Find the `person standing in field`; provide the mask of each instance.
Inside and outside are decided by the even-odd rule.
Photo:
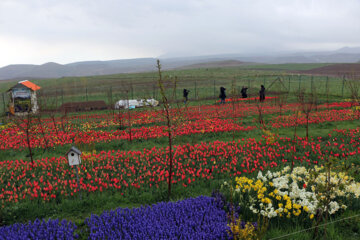
[[[220,93],[219,98],[221,99],[220,104],[224,104],[225,102],[226,97],[225,90],[227,90],[223,87],[220,87]]]
[[[183,89],[184,104],[186,104],[188,100],[188,95],[190,91],[191,90]]]
[[[247,90],[248,88],[243,86],[241,90],[242,98],[247,98]]]
[[[260,102],[263,102],[265,99],[265,89],[264,85],[261,85],[261,88],[259,92]]]

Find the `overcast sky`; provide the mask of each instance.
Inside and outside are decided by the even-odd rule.
[[[346,46],[360,46],[360,0],[210,0],[63,0],[0,0],[0,67],[11,64],[42,64],[48,62],[66,63],[89,60],[103,60],[165,56],[169,57],[206,55],[230,53],[239,54],[285,51],[294,51],[333,50]]]

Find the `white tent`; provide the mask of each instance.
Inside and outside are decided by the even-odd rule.
[[[160,103],[156,100],[154,99],[141,99],[137,100],[132,99],[128,100],[119,100],[119,101],[115,103],[115,109],[125,108],[126,109],[131,108],[135,108],[147,106],[156,106]]]

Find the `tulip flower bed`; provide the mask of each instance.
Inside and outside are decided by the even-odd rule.
[[[360,111],[351,109],[344,109],[336,110],[328,110],[315,112],[311,113],[308,120],[310,124],[314,124],[327,122],[350,121],[355,120],[359,118]],[[270,126],[276,128],[297,126],[301,125],[305,125],[307,120],[304,114],[295,113],[295,114],[284,116],[278,116],[273,118],[269,123]]]
[[[247,101],[259,101],[259,98],[257,97],[252,97],[250,98],[229,98],[224,101],[227,102],[232,102]],[[266,101],[273,100],[277,98],[278,97],[266,97]],[[216,101],[219,102],[221,102],[221,100]]]
[[[49,131],[48,130],[45,136],[48,146],[52,147],[60,145],[71,144],[78,143],[76,144],[100,142],[108,142],[116,140],[130,140],[130,133],[126,130],[98,131],[94,130],[84,131],[75,130],[66,132],[62,131],[57,131],[57,133]],[[243,126],[238,123],[234,123],[233,119],[203,119],[205,120],[200,120],[182,123],[181,125],[176,127],[174,135],[177,136],[213,132],[245,131],[249,131],[256,128],[253,126]],[[27,147],[26,139],[19,129],[14,128],[14,129],[3,130],[0,136],[0,150],[13,149],[23,149]],[[166,126],[153,126],[149,127],[133,128],[131,134],[131,139],[144,139],[166,137],[168,133]],[[45,140],[41,134],[31,135],[30,144],[33,148],[45,148]]]
[[[15,240],[41,239],[64,239],[68,240],[77,238],[77,236],[74,231],[75,231],[76,227],[72,222],[68,222],[65,220],[60,221],[58,220],[54,220],[42,221],[37,219],[33,222],[29,222],[26,224],[15,224],[10,226],[6,226],[0,227],[0,239]]]
[[[65,156],[45,157],[35,160],[33,165],[29,160],[0,160],[0,203],[8,208],[23,204],[61,204],[78,198],[78,188],[80,187],[83,198],[97,196],[114,196],[126,198],[141,193],[158,194],[166,188],[169,177],[169,147],[163,147],[126,151],[121,151],[114,148],[114,150],[83,153],[82,162],[78,169],[69,166]],[[172,183],[179,196],[195,186],[210,188],[210,182],[229,181],[235,178],[248,179],[257,172],[266,170],[277,171],[292,164],[308,168],[324,165],[329,158],[335,158],[349,166],[358,165],[357,157],[360,153],[360,129],[332,130],[329,135],[308,139],[297,137],[280,137],[266,129],[260,140],[249,138],[229,142],[217,141],[173,146],[173,158]],[[210,198],[202,197],[200,203],[191,198],[185,203],[163,203],[134,210],[119,209],[106,212],[98,216],[92,215],[86,222],[91,239],[101,239],[105,236],[111,236],[115,239],[132,237],[130,238],[180,238],[189,236],[218,239],[219,234],[226,234],[220,238],[226,238],[231,225],[219,224],[220,220],[211,216],[211,212],[220,213],[218,208],[213,208]],[[118,141],[126,141],[130,139],[129,129],[123,130],[119,128],[119,117],[121,117],[124,125],[128,124],[127,114],[118,114],[85,115],[51,119],[42,119],[41,125],[33,118],[30,139],[32,148],[45,148],[46,143],[51,149],[66,144],[80,144],[108,143]],[[240,102],[233,105],[188,107],[183,109],[183,119],[174,125],[174,136],[182,136],[206,133],[238,132],[243,131],[250,132],[256,129],[257,118],[252,125],[251,116],[259,113],[259,105],[255,103]],[[144,140],[165,137],[169,134],[160,111],[133,111],[131,115],[131,138]],[[265,116],[278,113],[280,108],[270,101],[260,105],[269,127],[284,128],[307,124],[305,116],[299,113],[300,105],[296,103],[286,104],[282,109],[283,117]],[[309,123],[315,124],[325,122],[353,121],[358,119],[359,110],[351,108],[354,104],[347,102],[320,105],[309,115]],[[27,146],[23,131],[19,130],[27,123],[23,122],[21,127],[12,124],[4,125],[0,130],[0,150],[18,149],[23,151]],[[251,210],[266,211],[262,216],[273,216],[281,206],[268,210],[268,200],[286,205],[288,199],[283,197],[279,203],[274,192],[274,198],[267,196],[255,203]],[[309,204],[298,208],[298,202],[294,202],[291,216],[308,214],[307,221],[313,213]],[[190,220],[209,213],[209,222]],[[74,232],[61,230],[68,238],[75,237]],[[26,233],[25,225],[19,225],[13,232],[20,231]],[[37,222],[32,229],[48,229]],[[247,117],[243,122],[251,125],[246,126],[235,118]],[[76,171],[78,171],[80,186],[76,182]],[[270,184],[269,181],[262,181],[263,186]],[[210,225],[216,220],[219,227]],[[311,184],[304,181],[305,185],[311,188]],[[48,228],[56,229],[55,223]],[[178,217],[186,212],[184,219]],[[340,209],[333,203],[333,209]],[[352,195],[359,196],[355,190]],[[241,184],[249,183],[244,180]],[[205,207],[199,209],[200,204]]]
[[[188,239],[229,239],[226,212],[217,204],[213,198],[201,196],[193,199],[187,199],[182,201],[165,203],[163,202],[148,206],[130,210],[121,208],[110,211],[106,211],[99,216],[93,214],[86,222],[90,232],[90,239]]]
[[[80,124],[82,127],[76,127],[78,124],[77,118],[81,119],[85,116],[72,117],[64,127],[63,120],[54,123],[48,119],[44,119],[41,128],[34,119],[33,127],[30,131],[30,144],[32,148],[39,148],[52,147],[61,146],[67,144],[83,144],[107,142],[130,139],[130,132],[127,130],[98,130],[104,127],[108,127],[111,122],[105,120],[98,122],[91,121]],[[202,114],[209,113],[210,117],[198,119],[192,121],[186,120],[176,127],[174,135],[179,136],[212,132],[249,131],[255,129],[255,126],[244,126],[240,123],[233,122],[233,119],[217,118],[209,118],[215,114],[214,109],[219,110],[217,106],[205,106]],[[14,125],[11,125],[0,132],[0,150],[15,149],[24,149],[28,146],[24,132]],[[309,123],[317,123],[324,122],[353,120],[358,119],[359,111],[350,109],[324,110],[310,114]],[[153,126],[132,128],[131,135],[131,139],[146,139],[163,137],[167,137],[167,126]],[[304,115],[293,114],[291,115],[274,117],[269,123],[270,126],[275,128],[286,127],[292,127],[296,125],[306,125],[306,119]],[[273,106],[263,105],[264,114],[269,114],[279,110]],[[225,114],[228,118],[231,113],[230,105],[226,105],[225,109],[215,115]],[[352,103],[346,102],[344,103],[333,103],[329,107],[348,107]],[[189,119],[194,119],[194,116],[200,117],[193,107],[187,114]],[[252,111],[257,111],[255,106],[250,107],[246,104],[247,108],[245,112],[248,114]],[[236,110],[236,117],[240,117],[243,113]],[[99,119],[99,116],[92,115],[89,119]],[[295,107],[294,104],[289,104],[284,109]],[[141,112],[136,114],[140,116]],[[72,121],[76,122],[73,125]],[[112,115],[114,121],[114,115]],[[325,105],[320,106],[325,107]]]
[[[293,139],[287,138],[271,139],[265,135],[263,140],[248,139],[235,142],[225,142],[217,141],[192,145],[188,144],[176,146],[173,153],[173,183],[185,187],[195,182],[199,183],[216,178],[227,178],[283,165],[293,161],[297,165],[310,166],[314,164],[323,164],[323,160],[331,156],[347,161],[353,161],[360,152],[359,129],[352,130],[338,130],[329,135],[330,140],[323,141],[321,137],[307,140],[302,138]],[[81,190],[86,193],[109,191],[115,191],[127,194],[129,189],[145,189],[157,188],[165,184],[168,178],[168,148],[155,148],[138,151],[112,151],[89,154],[82,157],[83,161],[79,171]],[[5,202],[14,202],[39,199],[45,201],[60,198],[69,198],[77,194],[77,184],[75,180],[75,169],[69,167],[65,157],[37,159],[33,165],[28,161],[19,160],[11,161],[1,161],[0,166],[2,170],[0,174],[0,182],[2,186],[0,193],[0,201]]]
[[[188,120],[193,120],[219,118],[244,117],[258,114],[257,104],[245,102],[244,101],[235,104],[235,112],[234,114],[232,104],[218,105],[213,105],[191,106],[181,109],[181,114]],[[121,111],[111,114],[93,114],[68,117],[65,119],[69,122],[77,123],[73,125],[83,126],[87,129],[92,129],[105,128],[111,126],[119,126],[120,117],[123,121],[123,124],[128,125],[128,113]],[[160,122],[164,121],[162,110],[155,110],[131,112],[131,123],[134,125],[140,125]],[[354,103],[348,102],[334,102],[332,103],[317,105],[317,109],[349,108],[354,106]],[[280,110],[276,103],[269,101],[261,104],[264,114],[270,114],[279,113]],[[299,103],[289,103],[282,106],[282,111],[292,111],[295,109],[299,109],[300,105]],[[61,118],[56,118],[56,124],[60,130],[61,127]],[[177,114],[178,110],[170,110],[171,115]],[[51,118],[45,121],[51,122]]]

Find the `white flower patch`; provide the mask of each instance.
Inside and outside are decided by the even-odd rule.
[[[236,181],[242,181],[239,185],[246,185],[247,192],[252,194],[249,195],[250,209],[254,214],[260,214],[269,218],[273,218],[279,216],[297,216],[305,214],[311,217],[320,210],[327,212],[330,214],[334,214],[340,210],[344,210],[348,207],[346,205],[338,202],[339,197],[351,197],[360,198],[360,183],[354,182],[353,178],[349,177],[344,173],[330,172],[330,182],[328,182],[329,176],[329,172],[325,172],[323,167],[314,166],[314,171],[309,171],[304,167],[295,167],[291,173],[291,168],[288,166],[280,171],[274,172],[267,171],[265,174],[259,170],[256,180],[245,178]],[[236,188],[235,193],[242,194],[241,188]],[[330,204],[325,206],[325,200],[329,197]]]
[[[346,191],[354,194],[355,198],[359,198],[360,194],[360,183],[358,183],[352,182],[351,184],[345,187]]]
[[[334,213],[339,210],[340,206],[339,205],[336,201],[331,201],[329,205],[330,209],[327,211],[331,214],[335,214]]]
[[[264,176],[263,175],[261,171],[259,171],[257,178],[258,179],[264,182],[268,181],[266,180],[268,179]]]

